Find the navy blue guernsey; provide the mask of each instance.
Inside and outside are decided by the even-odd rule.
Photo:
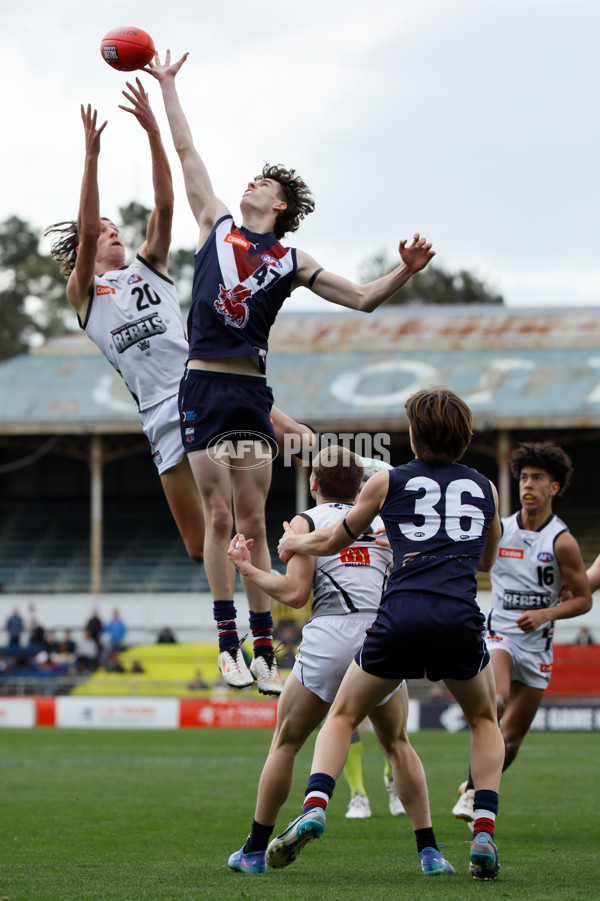
[[[214,359],[248,355],[256,357],[261,371],[265,371],[270,329],[284,300],[290,295],[296,267],[296,250],[281,246],[273,233],[256,234],[243,227],[237,228],[228,214],[217,222],[206,242],[196,255],[191,307],[188,319],[189,351],[188,359]]]
[[[386,594],[408,591],[415,595],[459,600],[476,606],[476,570],[495,512],[495,503],[489,480],[475,470],[461,464],[433,467],[416,459],[389,472],[389,492],[380,512],[394,553],[394,568],[387,585]]]

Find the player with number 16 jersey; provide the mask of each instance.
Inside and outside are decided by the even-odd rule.
[[[526,611],[550,608],[559,604],[563,579],[555,552],[555,542],[558,536],[569,529],[558,516],[554,515],[537,531],[525,530],[520,511],[502,520],[502,535],[497,559],[491,571],[492,595],[492,608],[488,616],[488,647],[499,646],[496,634],[516,636],[533,651],[550,650],[554,631],[554,621],[547,622],[542,628],[526,633],[516,624],[519,617]]]

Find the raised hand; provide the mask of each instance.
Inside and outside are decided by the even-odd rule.
[[[83,104],[80,107],[82,119],[84,126],[86,155],[89,154],[99,155],[100,149],[100,136],[107,124],[107,120],[97,129],[97,110],[92,108],[89,103],[86,108]]]
[[[121,93],[132,106],[132,109],[120,104],[119,108],[135,116],[144,129],[148,132],[159,129],[157,123],[149,103],[148,95],[144,89],[140,79],[136,78],[137,88],[129,82],[126,83],[128,91],[124,90]]]
[[[415,233],[411,244],[407,246],[407,239],[400,241],[399,248],[399,252],[403,262],[411,271],[412,274],[424,269],[436,253],[432,249],[432,244],[418,233]]]
[[[174,78],[189,55],[188,51],[176,62],[171,65],[171,53],[168,48],[165,55],[165,61],[163,65],[160,62],[159,54],[157,52],[154,58],[143,70],[161,82],[169,78]]]

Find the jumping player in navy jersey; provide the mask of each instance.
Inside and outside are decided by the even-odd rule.
[[[559,445],[547,443],[521,443],[511,455],[510,463],[513,476],[518,479],[521,507],[518,512],[502,520],[502,535],[497,557],[491,570],[492,606],[488,616],[486,641],[491,658],[497,689],[498,716],[505,745],[504,770],[513,762],[533,721],[551,677],[553,654],[554,620],[576,617],[585,613],[592,607],[590,584],[594,580],[586,573],[579,545],[562,520],[552,512],[553,498],[563,493],[568,487],[573,469],[570,458]],[[474,818],[474,786],[471,774],[459,787],[459,798],[452,810],[454,816],[471,824]]]
[[[123,95],[130,105],[119,107],[134,116],[148,135],[151,156],[155,206],[149,218],[145,240],[132,262],[126,264],[125,248],[117,226],[109,220],[100,216],[98,174],[101,137],[107,123],[98,125],[96,109],[80,107],[85,139],[85,162],[77,221],[64,221],[50,226],[45,233],[51,237],[51,252],[67,279],[67,298],[77,314],[80,325],[123,378],[135,402],[169,506],[190,557],[199,562],[203,559],[204,521],[202,502],[181,439],[178,393],[188,354],[188,344],[175,287],[167,272],[173,207],[172,179],[168,160],[147,95],[138,78],[137,85],[128,83]],[[278,441],[286,431],[301,435],[307,430],[273,407],[272,416]]]
[[[474,836],[470,853],[470,871],[475,878],[494,879],[500,867],[493,838],[504,749],[496,715],[494,677],[483,634],[484,618],[476,602],[476,570],[489,570],[495,558],[500,530],[495,487],[478,472],[458,463],[472,437],[472,414],[466,404],[448,388],[419,391],[407,400],[406,409],[415,461],[373,476],[364,488],[355,507],[335,524],[303,536],[295,534],[288,525],[278,548],[284,562],[294,554],[333,554],[344,546],[380,513],[394,554],[394,566],[379,611],[341,685],[328,718],[318,738],[302,814],[268,846],[266,864],[277,868],[289,865],[307,842],[319,837],[325,829],[325,809],[343,767],[353,729],[403,678],[443,679],[464,712],[472,734],[471,767],[476,785]],[[447,872],[432,835],[424,829],[419,850],[431,849],[425,859],[433,874]]]
[[[175,88],[175,77],[188,55],[171,65],[169,50],[162,66],[157,58],[145,70],[159,81],[175,146],[181,161],[188,200],[199,228],[189,325],[190,353],[180,395],[182,436],[206,511],[205,565],[214,601],[214,614],[219,632],[219,666],[226,681],[240,688],[253,682],[270,684],[273,694],[281,690],[272,650],[272,623],[269,599],[259,587],[242,578],[249,605],[255,657],[248,671],[239,648],[233,595],[235,570],[226,557],[233,527],[233,510],[236,530],[253,539],[252,563],[264,571],[270,570],[264,509],[271,478],[271,465],[261,465],[273,437],[269,414],[273,396],[265,378],[269,331],[285,298],[298,286],[306,286],[326,300],[349,308],[370,312],[379,306],[433,258],[431,244],[417,234],[411,245],[400,241],[401,265],[391,273],[362,287],[326,271],[309,255],[278,243],[287,232],[296,232],[300,221],[315,208],[308,188],[292,169],[266,165],[259,176],[249,182],[241,200],[242,224],[237,226],[224,203],[215,195],[207,170],[196,149]],[[227,458],[222,446],[237,448],[230,466],[216,465],[212,450],[219,443],[221,465]],[[264,442],[247,440],[258,435]]]

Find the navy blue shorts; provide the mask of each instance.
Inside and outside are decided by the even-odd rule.
[[[371,627],[367,629],[365,641],[354,659],[364,671],[381,678],[400,679],[416,679],[425,677],[432,682],[445,678],[467,680],[477,675],[490,660],[484,637],[485,617],[468,603],[440,597],[425,596],[421,593],[403,591],[386,595]]]
[[[262,439],[273,447],[278,446],[270,417],[270,411],[273,404],[273,393],[263,377],[191,369],[187,369],[181,381],[179,393],[179,406],[182,441],[186,452],[201,450],[215,444],[215,440],[224,435],[224,440],[250,439],[255,440]]]

